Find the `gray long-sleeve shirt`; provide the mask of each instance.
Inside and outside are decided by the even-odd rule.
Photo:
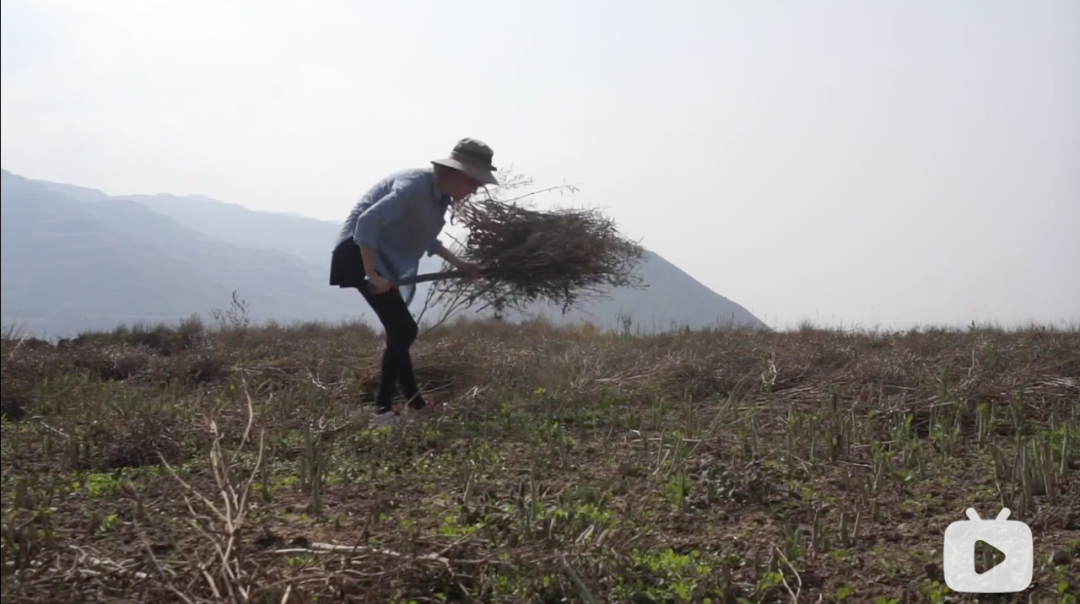
[[[377,184],[362,197],[344,222],[336,244],[352,239],[355,243],[377,250],[377,271],[392,282],[416,273],[423,254],[434,255],[440,244],[438,236],[445,225],[445,216],[450,198],[439,192],[432,167],[400,171],[387,177]],[[415,292],[415,287],[402,288],[406,303],[410,303]]]

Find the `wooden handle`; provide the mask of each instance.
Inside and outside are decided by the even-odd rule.
[[[414,285],[420,283],[467,277],[469,273],[462,271],[444,271],[441,272],[418,275],[401,279],[395,282],[395,285],[399,286]]]

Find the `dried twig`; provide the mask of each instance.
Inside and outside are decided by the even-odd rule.
[[[788,567],[794,575],[797,581],[797,589],[793,591],[782,571],[780,574],[782,582],[792,599],[793,604],[798,604],[802,588],[802,580],[799,573],[780,549],[774,546],[774,549],[780,558]]]
[[[224,454],[222,444],[224,438],[215,419],[210,421],[210,430],[214,438],[210,453],[211,470],[221,501],[220,506],[192,487],[162,458],[163,464],[173,477],[187,492],[203,503],[220,525],[220,531],[212,532],[201,526],[205,516],[196,511],[191,499],[186,495],[184,499],[193,519],[191,524],[210,546],[213,553],[210,559],[199,565],[199,572],[215,599],[233,602],[249,602],[258,583],[256,577],[248,576],[239,558],[239,539],[245,523],[252,486],[262,467],[265,453],[264,432],[260,432],[257,456],[251,472],[238,489],[229,473],[240,452],[249,441],[254,425],[254,403],[245,383],[244,390],[246,398],[248,420],[239,446],[229,458]],[[188,599],[183,592],[170,584],[169,589],[178,596]]]
[[[442,309],[441,323],[454,314],[470,307],[479,312],[489,308],[499,313],[505,310],[523,310],[530,304],[541,301],[558,305],[565,313],[583,298],[606,296],[612,288],[643,286],[635,271],[644,253],[643,248],[620,234],[613,221],[595,210],[571,209],[540,211],[526,207],[521,203],[528,196],[574,187],[553,187],[502,201],[490,193],[488,197],[470,200],[456,208],[454,217],[461,219],[468,231],[465,241],[457,246],[459,255],[484,266],[485,278],[473,281],[453,278],[459,273],[450,270],[438,275],[422,276],[420,280],[443,279],[430,288],[424,310],[437,306]],[[511,180],[502,190],[518,188],[532,182]]]

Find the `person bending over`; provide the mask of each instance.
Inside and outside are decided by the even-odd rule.
[[[417,272],[423,254],[439,256],[458,269],[468,271],[474,279],[480,275],[480,266],[457,257],[437,239],[444,226],[447,208],[473,195],[481,185],[497,185],[492,149],[481,141],[467,138],[458,142],[447,158],[432,161],[430,166],[399,171],[384,178],[362,196],[344,222],[332,255],[329,285],[357,289],[378,317],[385,331],[386,347],[383,356],[373,426],[393,425],[398,420],[392,405],[396,386],[400,386],[412,410],[430,409],[419,390],[412,365],[410,349],[418,334],[418,327],[408,307],[415,295],[415,287],[407,286],[405,296],[393,282]]]

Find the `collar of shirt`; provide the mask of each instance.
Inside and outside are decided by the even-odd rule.
[[[428,174],[431,182],[433,199],[445,210],[448,206],[450,201],[449,196],[442,194],[439,189],[438,182],[433,169],[429,169]]]

